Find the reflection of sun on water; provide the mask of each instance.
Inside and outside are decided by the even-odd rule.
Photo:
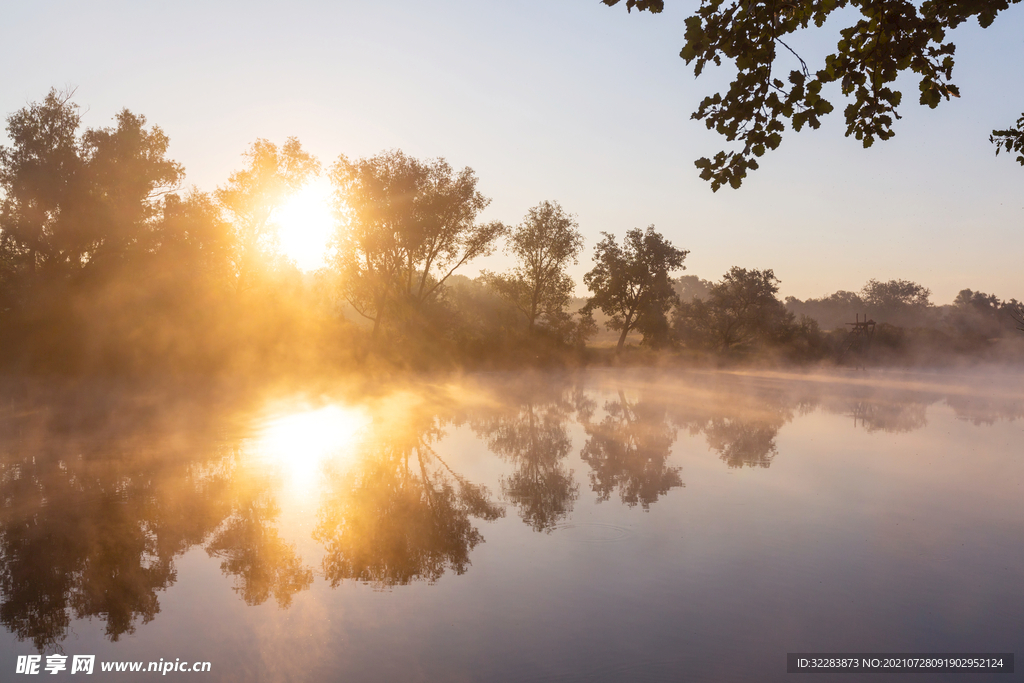
[[[295,261],[300,270],[311,271],[324,265],[334,224],[331,206],[331,186],[325,179],[318,179],[307,184],[294,194],[285,204],[275,211],[274,217],[279,227],[278,235],[282,252]]]
[[[331,405],[320,409],[291,414],[271,420],[263,429],[259,442],[261,454],[271,463],[278,466],[289,475],[295,486],[314,486],[321,466],[326,460],[351,453],[362,437],[363,430],[370,422],[369,416],[361,410]]]

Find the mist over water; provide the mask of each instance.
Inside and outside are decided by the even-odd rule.
[[[948,372],[847,371],[828,374],[605,369],[573,373],[495,373],[308,392],[274,391],[239,395],[132,391],[82,382],[74,388],[8,383],[0,400],[0,613],[4,662],[28,653],[96,654],[98,659],[150,661],[179,657],[213,662],[212,680],[783,680],[787,651],[1007,652],[1019,645],[1022,578],[1024,375],[1003,370]]]

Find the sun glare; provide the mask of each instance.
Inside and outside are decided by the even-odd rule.
[[[267,460],[287,472],[294,483],[303,486],[314,482],[323,463],[329,459],[342,457],[355,449],[371,419],[363,410],[331,405],[323,408],[290,414],[270,420],[263,429],[259,441],[260,451]]]
[[[274,214],[279,227],[279,239],[282,252],[294,261],[299,268],[304,271],[316,270],[324,265],[328,251],[328,243],[333,230],[333,218],[331,208],[331,187],[326,178],[319,178],[307,184],[300,189]]]

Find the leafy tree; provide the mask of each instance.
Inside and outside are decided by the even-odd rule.
[[[929,306],[930,290],[920,284],[904,280],[893,280],[882,282],[872,278],[864,287],[862,291],[862,297],[866,304],[873,307],[884,309],[891,309],[916,306],[925,307]]]
[[[674,279],[674,287],[680,301],[690,301],[696,298],[705,298],[710,290],[712,283],[693,275],[684,275]]]
[[[586,316],[598,308],[611,318],[606,324],[611,329],[620,331],[616,353],[622,352],[629,331],[638,330],[644,335],[644,343],[655,344],[665,341],[668,329],[667,312],[678,300],[669,274],[684,268],[683,262],[689,251],[674,248],[652,225],[644,231],[638,228],[628,231],[621,247],[616,243],[614,235],[603,233],[604,238],[595,248],[595,267],[584,276],[584,281],[593,294],[582,310]]]
[[[857,315],[866,315],[866,304],[858,293],[840,290],[829,295],[819,298],[810,298],[803,301],[791,296],[786,297],[786,306],[788,310],[798,316],[805,316],[815,319],[825,330],[832,330],[837,328],[846,330],[845,323],[854,321]]]
[[[574,281],[565,271],[569,263],[578,263],[578,257],[583,248],[583,238],[574,217],[566,213],[557,202],[544,201],[530,209],[523,222],[512,230],[508,238],[509,250],[518,260],[514,269],[508,274],[488,275],[487,280],[502,296],[513,304],[526,318],[529,335],[533,335],[539,320],[544,327],[556,329],[564,326],[570,316],[565,312],[574,290]]]
[[[1000,336],[1004,331],[1015,326],[1013,315],[1018,303],[1014,300],[1003,302],[996,296],[965,288],[959,292],[946,316],[946,323],[961,339],[973,337],[977,342]]]
[[[681,303],[676,312],[674,323],[677,335],[690,344],[725,349],[771,341],[793,325],[793,317],[777,297],[779,281],[771,269],[761,270],[732,267],[721,280],[712,286],[706,300],[696,299],[688,303]]]
[[[217,200],[230,217],[235,230],[235,246],[234,263],[237,288],[242,291],[252,288],[258,278],[258,273],[272,263],[277,250],[277,227],[273,220],[274,211],[286,201],[290,194],[297,190],[311,177],[319,173],[320,165],[316,158],[303,150],[299,141],[291,136],[281,148],[265,139],[258,139],[245,154],[248,163],[244,169],[232,173],[226,185],[215,192]]]
[[[903,71],[919,75],[920,104],[935,108],[942,100],[960,96],[957,86],[951,82],[955,45],[946,39],[947,32],[975,17],[983,28],[990,26],[998,14],[1020,0],[954,0],[913,3],[903,0],[808,0],[803,2],[702,0],[696,12],[686,20],[685,43],[679,55],[700,75],[708,65],[720,66],[727,59],[738,69],[727,91],[705,97],[692,116],[736,144],[734,149],[695,161],[702,178],[711,182],[713,191],[726,184],[738,189],[748,170],[758,169],[757,158],[780,145],[787,122],[796,131],[820,126],[820,118],[835,108],[822,94],[824,84],[839,83],[842,95],[852,100],[844,111],[848,134],[869,147],[876,140],[890,139],[903,93],[890,87]],[[862,18],[842,29],[834,54],[828,55],[814,73],[788,43],[789,35],[813,25],[820,29],[831,15],[849,8],[859,10]],[[1007,151],[1021,151],[1024,131],[993,131],[993,141]],[[657,13],[664,9],[664,0],[626,0],[626,8]],[[780,57],[795,59],[799,66],[783,76]],[[621,0],[601,0],[607,5],[617,5]]]
[[[491,253],[496,241],[506,230],[500,222],[476,224],[477,216],[491,201],[478,191],[476,174],[468,167],[456,174],[444,158],[425,163],[396,150],[365,159],[351,160],[342,155],[331,168],[331,179],[335,189],[336,208],[340,221],[333,245],[337,246],[333,267],[340,277],[343,296],[359,314],[372,321],[374,338],[385,323],[418,318],[425,304],[436,300],[446,281],[457,269],[475,258]]]
[[[115,260],[123,260],[129,252],[141,253],[151,249],[150,234],[161,213],[161,197],[176,188],[184,173],[180,165],[166,157],[169,140],[159,127],[145,128],[146,118],[123,109],[116,117],[117,127],[87,130],[79,135],[81,119],[69,92],[50,91],[42,102],[33,103],[8,117],[7,131],[13,146],[0,149],[0,188],[4,197],[0,206],[0,232],[10,264],[35,273],[39,268],[51,273],[71,274],[87,269],[94,270]]]

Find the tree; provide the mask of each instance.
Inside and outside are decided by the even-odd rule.
[[[872,278],[864,287],[862,291],[862,298],[867,305],[882,309],[896,309],[910,307],[926,307],[930,305],[930,290],[920,284],[904,280],[893,280],[882,282]]]
[[[244,155],[247,160],[246,168],[230,174],[227,185],[216,190],[215,197],[231,218],[235,233],[235,250],[234,261],[237,291],[244,291],[253,287],[260,271],[271,263],[277,248],[277,228],[273,221],[273,212],[278,208],[311,177],[320,173],[320,165],[317,159],[302,149],[299,141],[294,137],[289,137],[281,148],[265,139],[258,139]]]
[[[0,190],[3,196],[0,212],[0,238],[11,265],[34,272],[40,269],[64,275],[102,266],[126,257],[129,251],[144,252],[151,248],[150,234],[161,213],[161,197],[176,188],[184,173],[180,165],[166,157],[169,140],[159,127],[145,128],[146,118],[123,109],[116,117],[117,127],[79,131],[81,121],[77,106],[71,100],[73,93],[51,90],[42,102],[33,103],[8,117],[7,131],[13,146],[0,148]]]
[[[685,43],[680,54],[698,77],[708,65],[720,66],[725,59],[733,62],[737,70],[727,92],[706,96],[691,116],[736,144],[735,149],[695,161],[702,178],[711,182],[714,192],[726,184],[738,189],[748,170],[758,169],[757,158],[780,145],[786,122],[796,131],[820,126],[820,118],[835,109],[821,94],[824,84],[839,83],[842,95],[852,100],[845,110],[846,136],[853,136],[866,147],[891,137],[903,93],[890,87],[903,71],[919,75],[920,104],[934,108],[944,99],[960,96],[957,86],[951,82],[955,45],[945,39],[947,32],[975,17],[983,28],[990,26],[999,13],[1021,0],[930,0],[917,4],[904,0],[809,0],[802,2],[770,0],[702,0],[700,8],[686,20]],[[844,11],[848,7],[859,10],[863,18],[841,30],[836,49],[813,75],[805,61],[787,44],[788,36],[813,25],[820,29],[832,13]],[[993,131],[993,141],[1008,152],[1024,145],[1024,131]],[[626,0],[626,8],[659,13],[664,9],[664,0]],[[800,65],[781,77],[780,54]],[[621,0],[601,0],[606,5],[617,5]]]
[[[512,303],[526,318],[529,335],[533,336],[538,320],[548,328],[563,327],[568,317],[565,310],[573,294],[574,282],[565,270],[569,262],[578,263],[578,257],[583,248],[583,238],[574,217],[566,213],[557,202],[544,201],[531,209],[522,223],[512,230],[508,238],[509,250],[517,259],[517,264],[510,273],[502,275],[488,275],[487,280],[504,298]]]
[[[583,313],[588,316],[596,307],[611,317],[606,325],[611,329],[620,331],[616,352],[621,353],[628,333],[636,329],[644,334],[644,343],[658,342],[668,328],[667,311],[678,300],[669,274],[684,268],[683,262],[689,251],[674,248],[652,225],[644,231],[638,228],[628,231],[620,248],[613,235],[603,232],[604,238],[595,248],[595,267],[584,276],[584,281],[593,295],[584,306]]]
[[[979,342],[1000,336],[1007,329],[1015,326],[1013,316],[1018,304],[1017,300],[1001,301],[997,296],[965,288],[959,292],[946,314],[946,324],[962,338],[973,338]]]
[[[732,267],[721,280],[710,288],[707,300],[699,299],[678,306],[674,322],[677,335],[690,343],[728,350],[732,348],[771,340],[792,325],[793,316],[777,298],[778,280],[771,269],[761,270]]]
[[[330,169],[339,223],[333,243],[337,251],[332,265],[340,277],[343,296],[360,315],[372,321],[374,338],[385,323],[418,317],[425,304],[436,299],[446,281],[458,268],[478,257],[488,255],[506,228],[499,222],[476,224],[476,217],[491,201],[478,191],[476,174],[468,167],[456,174],[444,158],[425,163],[396,150],[365,159],[351,160],[342,155]]]
[[[180,164],[166,158],[169,139],[158,126],[145,130],[146,118],[124,109],[116,116],[116,128],[91,129],[82,134],[81,146],[88,176],[90,195],[94,202],[92,209],[93,237],[90,263],[98,264],[105,260],[123,259],[131,252],[149,252],[154,247],[152,233],[162,214],[161,198],[176,190],[185,174]]]

